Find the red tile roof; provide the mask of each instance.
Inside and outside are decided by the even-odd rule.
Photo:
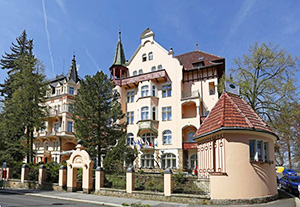
[[[194,68],[193,63],[198,63],[196,62],[204,61],[204,66],[208,66],[217,64],[217,63],[213,61],[225,59],[224,58],[201,51],[195,50],[197,51],[194,51],[179,55],[175,56],[180,62],[183,66],[185,70],[189,70]],[[201,59],[201,60],[199,59],[200,57]]]
[[[201,125],[194,136],[194,137],[198,138],[219,130],[226,129],[235,129],[246,130],[261,131],[273,134],[277,137],[277,136],[262,118],[247,104],[245,100],[236,95],[227,93],[223,93],[207,117]]]

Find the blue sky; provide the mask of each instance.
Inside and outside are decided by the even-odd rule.
[[[248,48],[256,41],[261,42],[270,42],[280,45],[295,56],[300,56],[300,1],[276,1],[254,0],[226,1],[222,0],[214,1],[191,0],[187,1],[147,0],[110,0],[104,1],[95,0],[0,0],[0,17],[1,21],[0,32],[0,55],[10,51],[11,42],[15,42],[15,38],[26,28],[29,38],[34,38],[34,51],[36,55],[44,64],[46,68],[46,74],[48,78],[53,78],[56,74],[67,73],[74,52],[75,52],[80,76],[93,75],[100,69],[107,73],[111,65],[118,38],[118,29],[121,24],[123,46],[128,60],[140,43],[140,34],[148,27],[153,30],[156,35],[156,40],[166,49],[173,48],[176,55],[195,50],[197,41],[200,50],[221,56],[226,58],[226,71],[234,67],[233,60],[248,52]],[[0,83],[6,76],[6,71],[0,70]]]

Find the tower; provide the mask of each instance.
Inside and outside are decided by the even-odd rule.
[[[119,29],[119,37],[115,53],[112,66],[110,68],[110,79],[116,82],[115,80],[117,79],[122,80],[122,79],[127,77],[128,69],[126,66],[126,62],[125,55],[123,48],[123,46],[121,40],[121,32]]]

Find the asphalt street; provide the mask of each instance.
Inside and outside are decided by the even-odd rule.
[[[97,205],[86,203],[68,201],[46,198],[31,196],[27,195],[17,194],[9,192],[9,193],[2,191],[0,191],[0,207],[41,207],[56,206],[60,206],[65,207],[63,206],[70,207],[72,206],[77,207],[99,207],[99,205]],[[102,206],[106,207],[103,205],[102,205]]]

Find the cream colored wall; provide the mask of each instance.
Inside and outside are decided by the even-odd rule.
[[[266,135],[263,133],[259,133],[262,135],[252,134],[225,134],[226,141],[225,146],[225,150],[226,170],[227,176],[210,175],[211,195],[211,199],[245,199],[269,196],[277,194],[275,164],[261,163],[250,163],[249,139],[254,139],[268,141],[269,145],[269,152],[270,160],[275,161],[274,156],[274,140],[270,138],[270,135]]]

